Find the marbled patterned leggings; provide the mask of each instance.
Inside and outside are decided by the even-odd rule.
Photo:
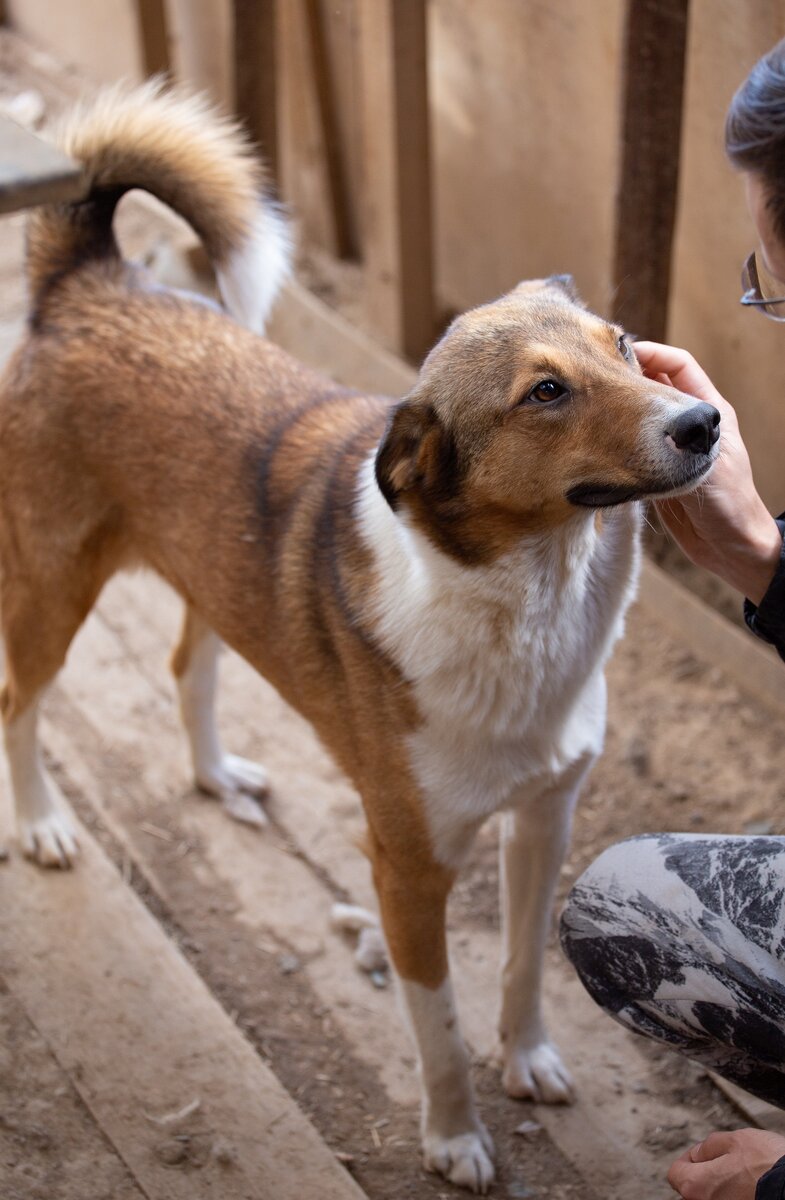
[[[785,1109],[785,838],[663,834],[635,838],[610,847],[582,875],[569,896],[561,924],[562,946],[592,998],[616,1019],[634,1031],[671,1046],[765,1100]]]

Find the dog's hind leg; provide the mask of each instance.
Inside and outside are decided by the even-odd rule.
[[[228,814],[239,821],[258,826],[267,825],[267,818],[259,802],[268,792],[267,774],[261,766],[223,751],[215,720],[215,700],[221,641],[211,628],[190,605],[186,606],[180,638],[172,656],[172,669],[177,682],[182,718],[189,742],[195,781],[201,790],[220,799]]]
[[[544,953],[550,927],[554,891],[568,842],[575,801],[583,779],[593,759],[582,758],[554,784],[503,816],[500,861],[503,955],[502,970],[502,1004],[500,1030],[503,1061],[503,1083],[509,1095],[549,1103],[563,1103],[572,1100],[573,1082],[555,1046],[548,1038],[541,1011],[541,990]]]
[[[492,1141],[477,1113],[470,1078],[468,1053],[460,1032],[448,966],[446,936],[446,904],[454,874],[430,859],[417,861],[413,850],[394,863],[381,847],[372,843],[371,854],[385,935],[418,1052],[422,1090],[421,1132],[425,1167],[462,1186],[485,1195],[494,1177]]]
[[[73,823],[57,801],[42,763],[36,734],[39,699],[64,662],[69,645],[96,598],[103,580],[89,573],[91,562],[71,562],[68,569],[48,570],[41,576],[25,564],[25,570],[4,567],[0,605],[5,652],[6,679],[0,692],[0,704],[20,842],[24,854],[44,866],[71,867],[77,854],[77,841]]]

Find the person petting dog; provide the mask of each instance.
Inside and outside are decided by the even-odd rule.
[[[663,834],[634,838],[606,850],[579,879],[568,900],[562,920],[562,944],[589,993],[612,1016],[635,1031],[674,1048],[778,1107],[785,1108],[785,837],[739,837]],[[690,353],[667,346],[642,341],[634,347],[645,374],[713,405],[721,414],[724,447],[710,478],[697,492],[656,503],[662,522],[693,562],[724,579],[745,596],[744,612],[748,627],[785,657],[785,520],[772,518],[757,491],[735,413]],[[750,210],[761,244],[744,265],[742,302],[773,320],[785,321],[785,39],[758,62],[733,99],[726,122],[726,149],[731,163],[742,171]],[[785,1137],[757,1128],[715,1133],[682,1154],[671,1166],[667,1182],[686,1200],[779,1200],[785,1197]]]

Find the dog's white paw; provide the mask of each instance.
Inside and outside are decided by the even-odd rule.
[[[527,1099],[550,1104],[570,1103],[574,1097],[574,1086],[570,1073],[564,1065],[556,1048],[550,1041],[544,1041],[531,1048],[511,1051],[507,1056],[502,1078],[505,1090],[512,1098]]]
[[[18,824],[19,838],[23,854],[28,858],[43,866],[67,869],[73,866],[78,854],[78,842],[75,830],[69,817],[61,811],[54,810],[41,817],[30,819],[19,817]]]
[[[494,1152],[493,1142],[485,1127],[481,1125],[477,1131],[448,1138],[433,1134],[426,1134],[423,1140],[423,1159],[426,1170],[440,1174],[453,1183],[485,1196],[496,1175],[492,1160]]]
[[[243,792],[228,792],[222,796],[222,806],[224,810],[233,820],[259,828],[265,828],[269,822],[266,814],[258,801],[250,796]]]
[[[259,802],[268,793],[269,787],[267,772],[260,765],[234,755],[224,755],[219,763],[199,772],[197,776],[197,786],[203,791],[220,799],[227,814],[242,823],[263,827],[268,824],[268,819]]]

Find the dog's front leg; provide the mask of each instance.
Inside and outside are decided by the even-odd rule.
[[[552,1103],[564,1103],[572,1099],[572,1080],[557,1050],[548,1037],[543,1020],[541,996],[543,962],[558,875],[567,848],[574,806],[582,782],[592,762],[588,754],[531,801],[524,800],[503,818],[500,867],[503,938],[501,1033],[504,1087],[510,1096]]]
[[[469,1071],[469,1056],[460,1032],[448,966],[445,923],[447,899],[454,875],[433,861],[420,861],[420,856],[412,854],[413,862],[394,863],[378,846],[373,853],[374,876],[386,939],[418,1053],[422,1090],[422,1137],[425,1168],[442,1174],[454,1183],[484,1194],[494,1179],[493,1144],[476,1111]]]

